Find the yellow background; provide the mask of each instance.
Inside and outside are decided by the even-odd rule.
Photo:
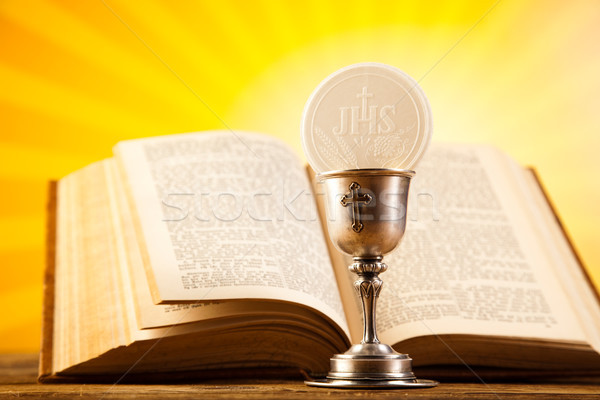
[[[122,139],[201,130],[230,128],[259,131],[279,136],[300,151],[299,121],[304,102],[315,86],[328,74],[350,63],[376,61],[395,65],[419,81],[430,100],[434,115],[434,140],[493,143],[509,153],[524,165],[536,165],[596,282],[600,282],[600,248],[598,238],[600,191],[598,173],[600,160],[600,2],[596,1],[374,1],[156,1],[94,0],[34,1],[0,0],[0,351],[36,351],[39,347],[44,241],[44,210],[46,182],[109,155],[113,144]]]

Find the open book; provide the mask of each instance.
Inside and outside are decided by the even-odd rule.
[[[40,381],[63,377],[201,377],[214,372],[293,368],[320,375],[328,370],[330,356],[361,340],[362,326],[359,299],[352,286],[355,277],[348,272],[349,263],[329,243],[320,199],[322,190],[293,151],[278,140],[264,135],[225,131],[176,135],[119,142],[114,149],[114,157],[90,165],[59,180],[52,197]],[[600,308],[597,296],[533,174],[493,147],[478,145],[434,144],[421,162],[411,186],[406,234],[400,246],[383,260],[389,265],[377,310],[379,339],[414,357],[414,366],[462,366],[541,371],[600,370]]]

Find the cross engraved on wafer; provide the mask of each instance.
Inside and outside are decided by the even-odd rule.
[[[361,222],[360,210],[359,206],[362,204],[366,205],[370,203],[372,199],[372,196],[368,194],[359,194],[358,191],[361,186],[356,182],[352,182],[349,186],[350,193],[345,195],[340,199],[340,203],[345,207],[351,204],[352,206],[352,227],[354,231],[358,233],[363,229],[363,225]]]

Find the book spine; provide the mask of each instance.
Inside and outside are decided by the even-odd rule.
[[[55,274],[56,238],[57,198],[57,181],[50,181],[48,185],[47,213],[46,224],[46,263],[45,268],[43,290],[42,327],[41,347],[39,365],[38,382],[44,382],[52,373],[53,345],[54,319]]]

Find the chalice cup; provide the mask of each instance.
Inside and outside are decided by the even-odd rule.
[[[348,268],[359,276],[354,285],[361,298],[363,314],[363,337],[361,343],[352,345],[346,353],[334,355],[330,360],[330,371],[324,380],[306,381],[311,386],[345,388],[391,388],[432,387],[438,385],[436,381],[417,379],[412,370],[412,359],[407,355],[396,352],[388,345],[380,342],[377,335],[375,306],[384,282],[378,276],[388,268],[382,261],[384,256],[396,248],[405,232],[407,204],[410,181],[414,175],[414,171],[395,169],[356,169],[327,172],[317,175],[318,181],[324,185],[328,232],[333,243],[339,251],[353,257],[353,264]]]

